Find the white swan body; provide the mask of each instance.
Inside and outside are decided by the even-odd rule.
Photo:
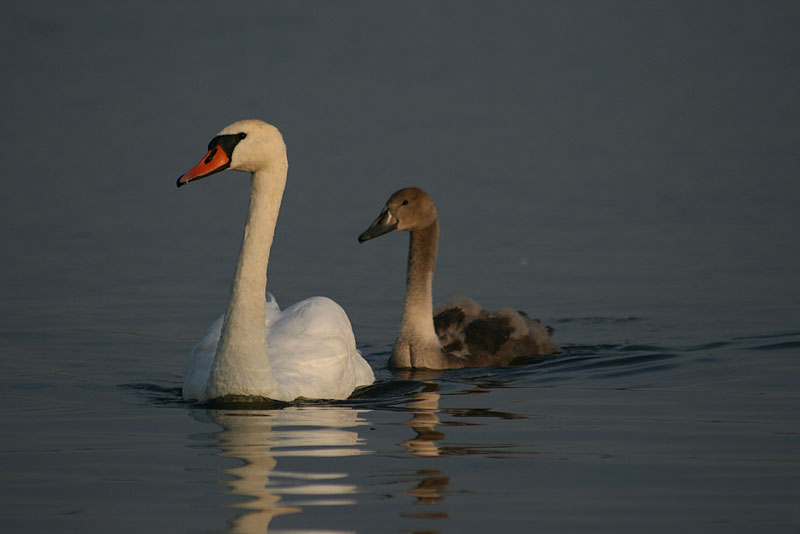
[[[279,130],[263,121],[248,120],[237,122],[225,128],[210,142],[207,157],[178,179],[178,186],[229,169],[252,172],[250,209],[226,313],[213,323],[206,334],[190,353],[184,382],[183,397],[187,400],[205,401],[228,396],[253,396],[289,402],[299,397],[325,399],[345,399],[358,387],[374,382],[373,372],[356,347],[351,325],[343,309],[329,298],[311,297],[281,311],[272,296],[265,298],[267,265],[288,168],[285,145]]]
[[[353,356],[358,354],[349,321],[343,309],[333,301],[325,297],[314,297],[301,301],[282,311],[271,294],[267,293],[267,310],[265,322],[266,351],[270,356],[273,372],[276,379],[277,391],[265,396],[279,400],[292,400],[300,397],[317,398],[324,391],[324,398],[339,399],[347,398],[358,385],[365,385],[374,381],[371,368],[363,358]],[[211,326],[189,355],[183,388],[184,397],[188,399],[203,399],[220,338],[225,315],[223,313]]]

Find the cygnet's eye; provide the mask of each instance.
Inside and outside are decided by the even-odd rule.
[[[402,205],[406,205],[410,202],[407,199],[405,200],[403,200]]]
[[[243,132],[241,133],[239,133],[238,136],[239,139],[242,140],[245,138],[246,138],[247,134]]]

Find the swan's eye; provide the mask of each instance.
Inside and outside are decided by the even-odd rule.
[[[402,205],[406,205],[410,202],[407,200],[403,200]]]
[[[238,136],[239,139],[242,140],[245,138],[246,138],[247,134],[243,132],[241,133],[239,133]]]

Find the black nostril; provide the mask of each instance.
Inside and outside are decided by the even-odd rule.
[[[215,147],[209,154],[207,158],[204,160],[204,164],[209,164],[212,160],[216,153],[218,149],[218,148]]]

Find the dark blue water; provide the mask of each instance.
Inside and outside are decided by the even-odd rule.
[[[0,31],[3,105],[0,288],[1,528],[2,532],[588,532],[795,532],[800,526],[800,321],[799,172],[800,9],[792,2],[574,2],[513,3],[169,3],[30,3],[6,8]],[[311,295],[328,295],[348,310],[360,349],[376,371],[377,383],[345,402],[206,409],[183,403],[179,396],[185,359],[192,346],[224,308],[247,206],[247,177],[231,172],[176,191],[174,179],[199,159],[208,140],[226,124],[252,116],[281,128],[289,147],[290,174],[270,262],[269,287],[283,306]],[[434,297],[470,296],[488,307],[518,307],[554,326],[563,356],[533,358],[510,368],[393,375],[385,368],[402,306],[407,237],[397,234],[359,246],[356,240],[392,191],[411,184],[426,189],[437,203],[442,228]]]

